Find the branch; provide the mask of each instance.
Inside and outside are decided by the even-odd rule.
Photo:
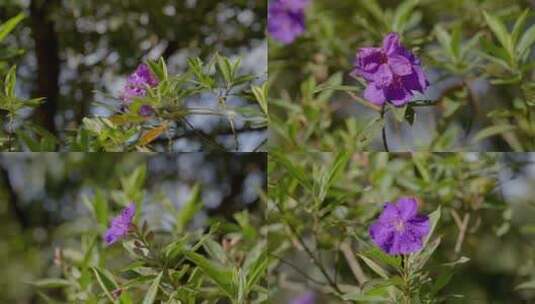
[[[360,286],[364,286],[362,285],[368,280],[358,261],[355,257],[352,251],[350,246],[348,242],[343,242],[340,246],[340,251],[343,253],[346,260],[349,265],[352,272],[354,276],[357,280]]]
[[[200,131],[197,129],[189,127],[191,128],[186,129],[182,132],[171,137],[161,137],[153,141],[153,143],[158,144],[163,144],[169,142],[167,141],[172,141],[184,138],[194,137],[198,137]],[[241,128],[233,130],[236,134],[253,132],[261,132],[266,130],[266,127],[258,128],[247,126]],[[202,132],[205,136],[218,136],[233,135],[233,131],[230,129],[222,129],[220,130],[215,130],[210,134]]]
[[[15,216],[18,221],[23,229],[29,228],[29,221],[23,211],[19,206],[18,196],[11,185],[8,171],[4,167],[0,167],[0,178],[6,191],[7,201]]]

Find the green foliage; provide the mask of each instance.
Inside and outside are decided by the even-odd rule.
[[[234,121],[239,118],[243,123],[242,129],[248,129],[261,131],[267,127],[267,119],[262,106],[261,95],[253,97],[253,103],[240,106],[230,106],[226,100],[231,96],[237,96],[247,100],[250,95],[249,91],[255,88],[251,83],[256,77],[252,75],[239,75],[240,64],[239,60],[232,62],[227,58],[217,54],[206,64],[199,58],[192,58],[188,60],[188,70],[177,76],[168,76],[165,60],[161,59],[156,62],[148,62],[152,71],[158,78],[160,82],[158,86],[149,90],[146,97],[136,99],[129,105],[126,113],[119,111],[109,117],[84,118],[84,126],[70,142],[75,150],[96,151],[116,151],[135,150],[139,151],[166,150],[173,150],[173,142],[189,132],[191,132],[203,142],[205,150],[239,150],[240,146]],[[232,147],[228,147],[218,141],[217,134],[212,135],[196,129],[189,121],[189,117],[203,115],[222,118],[227,121],[235,142]],[[185,102],[190,99],[200,97],[207,94],[218,100],[218,108],[191,106]],[[142,105],[149,105],[153,108],[155,113],[149,117],[144,117],[138,112]],[[80,143],[83,131],[88,132],[83,135],[85,143]]]
[[[205,301],[217,303],[225,298],[235,304],[262,303],[266,297],[265,282],[268,260],[262,235],[246,233],[240,226],[221,220],[213,224],[210,229],[200,228],[191,228],[189,224],[203,207],[200,184],[194,185],[189,198],[181,208],[166,209],[176,219],[174,229],[164,231],[152,229],[146,221],[141,222],[140,214],[143,209],[144,186],[146,182],[146,166],[139,166],[119,179],[120,189],[97,190],[93,197],[83,197],[84,204],[91,212],[93,228],[82,234],[79,248],[69,246],[58,250],[55,265],[61,272],[60,278],[48,278],[29,282],[41,291],[44,298],[51,302],[59,296],[47,291],[60,289],[68,302],[103,303],[135,303],[134,299],[142,299],[142,303],[199,303]],[[136,202],[136,215],[128,237],[119,244],[105,246],[101,237],[117,210],[116,205],[122,208],[131,201]],[[247,213],[240,213],[242,225],[253,220]],[[122,260],[120,268],[112,261],[118,258]],[[220,226],[224,223],[226,228]]]
[[[299,150],[304,147],[320,151],[337,151],[341,149],[352,151],[386,150],[405,151],[530,151],[534,149],[535,124],[532,93],[535,33],[533,10],[523,1],[513,1],[506,4],[502,1],[390,1],[342,1],[333,6],[330,1],[317,0],[306,11],[306,32],[290,45],[283,45],[273,40],[269,47],[270,119],[274,135],[271,143],[273,147],[283,146],[293,150]],[[388,32],[396,32],[401,36],[402,44],[420,59],[431,86],[424,95],[416,94],[407,106],[399,108],[389,105],[382,109],[364,99],[363,94],[366,83],[364,79],[350,75],[357,50],[364,47],[378,47]]]
[[[317,293],[319,303],[449,303],[455,297],[464,297],[461,301],[468,300],[475,294],[490,294],[494,287],[479,281],[484,274],[470,275],[486,271],[488,261],[481,258],[488,253],[482,247],[501,245],[502,232],[497,228],[504,224],[520,227],[521,222],[511,223],[514,217],[500,193],[503,189],[496,177],[507,164],[497,153],[415,153],[411,154],[381,153],[284,153],[278,151],[270,156],[270,181],[268,185],[268,222],[270,226],[269,253],[276,262],[268,275],[273,291],[273,301],[283,303],[295,289],[312,289]],[[385,253],[371,241],[368,230],[382,209],[385,202],[392,202],[403,196],[417,197],[420,203],[420,212],[429,216],[430,232],[423,241],[423,249],[413,254],[402,256],[392,256]],[[500,299],[514,303],[531,297],[526,294],[516,293],[513,300],[510,294],[518,282],[522,282],[525,274],[520,265],[533,253],[523,241],[514,239],[511,228],[503,232],[509,241],[502,240],[511,246],[527,249],[506,270],[500,266],[493,268],[512,278],[505,291],[499,294]],[[523,205],[517,212],[525,212]]]

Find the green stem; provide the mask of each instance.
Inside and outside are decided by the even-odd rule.
[[[403,255],[402,258],[402,278],[404,283],[403,290],[403,303],[406,304],[411,304],[411,286],[410,273],[409,256],[407,255]]]
[[[386,122],[384,118],[385,112],[385,105],[382,106],[380,114],[382,120],[383,120],[382,134],[382,138],[385,151],[388,152],[389,152],[388,144],[387,140],[386,131]]]
[[[11,152],[12,150],[12,137],[14,130],[14,118],[12,113],[9,113],[8,115],[9,119],[8,126],[8,152]]]

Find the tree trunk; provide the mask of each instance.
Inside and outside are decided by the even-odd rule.
[[[32,0],[30,6],[30,12],[32,32],[35,45],[35,53],[37,61],[37,86],[36,93],[37,97],[42,97],[46,98],[45,103],[36,110],[36,118],[41,125],[54,134],[56,134],[56,128],[54,120],[58,108],[60,63],[59,54],[59,44],[54,22],[50,17],[51,8],[57,3],[57,0],[48,0],[44,1],[36,0]]]

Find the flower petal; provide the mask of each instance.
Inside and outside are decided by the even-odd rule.
[[[383,64],[381,65],[380,65],[376,72],[373,76],[373,81],[378,87],[383,88],[392,84],[394,80],[394,75],[388,64]]]
[[[378,221],[380,222],[387,223],[391,224],[390,223],[400,219],[400,216],[399,211],[395,204],[391,203],[386,203],[380,216],[379,217]]]
[[[408,59],[402,56],[398,55],[388,56],[388,62],[391,69],[394,73],[395,74],[401,76],[409,75],[413,73],[413,71],[411,63]]]
[[[309,4],[309,0],[279,0],[286,8],[291,10],[294,11],[304,10]]]
[[[121,213],[121,215],[123,219],[128,219],[126,220],[131,221],[135,213],[136,208],[135,203],[130,203]]]
[[[396,201],[396,208],[397,208],[401,218],[406,221],[407,221],[416,216],[417,215],[418,205],[417,200],[413,198],[408,197],[404,197],[399,199]]]
[[[394,228],[390,225],[378,221],[371,225],[369,229],[369,233],[372,239],[375,244],[386,252],[389,252],[391,248],[395,234]]]
[[[282,4],[278,1],[269,4],[268,15],[268,31],[273,38],[284,44],[288,44],[292,42],[305,31],[305,18],[304,11],[293,11],[289,10]]]
[[[430,230],[430,226],[429,219],[427,216],[423,215],[417,215],[411,219],[406,223],[406,227],[408,231],[417,237],[422,238],[426,237],[429,234]]]
[[[379,88],[376,87],[374,83],[370,83],[365,90],[363,95],[365,99],[376,105],[382,105],[384,104],[386,100],[383,92],[384,91]]]
[[[391,246],[389,254],[393,255],[402,254],[407,254],[411,253],[416,252],[422,249],[423,245],[422,239],[417,237],[413,234],[407,230],[403,230],[405,231],[395,233],[393,239],[392,246]]]
[[[380,66],[385,62],[385,55],[380,48],[373,48],[370,47],[366,48],[361,48],[355,57],[354,66],[360,76],[364,77],[366,80],[371,81],[373,80],[373,76],[377,71]]]
[[[390,101],[390,102],[396,106],[401,106],[409,102],[412,97],[412,94],[406,89],[402,86],[400,81],[394,81],[383,89],[386,100]]]
[[[389,55],[394,54],[399,51],[400,46],[401,48],[400,38],[398,34],[393,32],[386,35],[383,40],[383,49],[385,53]]]

